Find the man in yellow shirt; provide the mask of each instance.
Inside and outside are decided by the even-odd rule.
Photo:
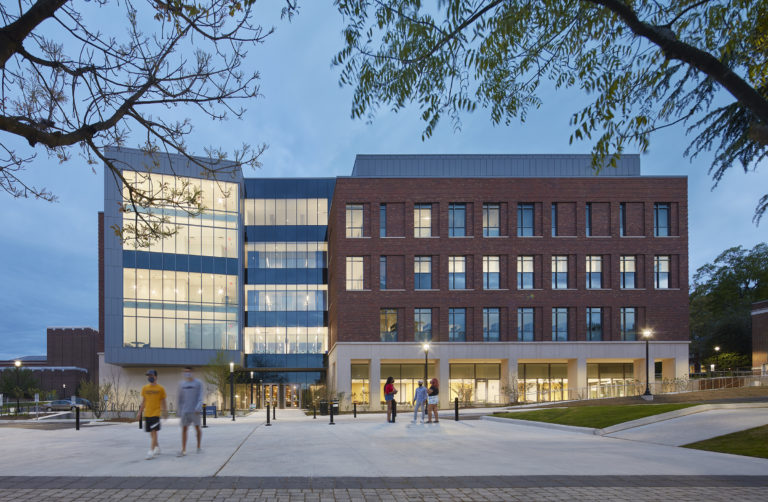
[[[151,436],[151,445],[146,457],[147,460],[154,458],[160,454],[160,449],[158,441],[158,432],[160,429],[160,417],[167,418],[166,393],[164,388],[157,383],[157,371],[153,369],[146,371],[146,375],[149,383],[143,387],[141,392],[142,402],[138,412],[137,418],[143,413],[146,432],[149,432]]]

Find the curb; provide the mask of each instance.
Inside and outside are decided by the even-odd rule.
[[[533,421],[489,416],[480,416],[480,420],[490,421],[495,422],[526,426],[532,426],[549,429],[583,433],[592,435],[597,434],[597,429],[576,426],[572,426],[542,422]]]

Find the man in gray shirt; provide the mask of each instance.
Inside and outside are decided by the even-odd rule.
[[[201,443],[202,431],[200,425],[200,414],[202,410],[203,400],[203,386],[201,381],[193,377],[192,367],[184,367],[184,379],[179,386],[177,398],[177,413],[181,420],[182,432],[182,448],[177,456],[181,457],[186,455],[187,430],[190,425],[195,425],[197,436],[197,453],[201,453]]]
[[[427,391],[423,385],[423,381],[419,379],[418,383],[418,387],[415,391],[414,400],[414,415],[412,423],[415,423],[417,419],[419,409],[422,409],[421,423],[424,423],[424,414],[426,413]]]

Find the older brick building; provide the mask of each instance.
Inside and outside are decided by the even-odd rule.
[[[582,394],[631,393],[638,382],[645,382],[645,345],[640,332],[651,329],[651,358],[662,363],[663,378],[686,375],[688,355],[687,179],[683,177],[644,177],[639,173],[639,156],[624,156],[617,169],[605,168],[598,177],[589,169],[589,156],[503,155],[389,156],[358,156],[352,177],[337,178],[329,220],[329,380],[351,400],[380,402],[380,381],[394,375],[401,389],[400,400],[409,403],[416,380],[424,376],[424,342],[429,342],[429,377],[437,376],[443,384],[443,406],[455,396],[471,401],[498,402],[516,391],[522,400],[559,400]]]

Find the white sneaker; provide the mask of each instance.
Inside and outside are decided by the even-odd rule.
[[[416,421],[417,420],[413,419],[412,418],[411,423],[416,423]]]
[[[154,451],[153,449],[153,455],[155,456],[159,456],[161,454],[161,450],[158,445],[158,447],[155,447]]]
[[[146,457],[144,458],[148,460],[155,458],[154,457],[154,451],[150,449],[148,452]]]
[[[198,454],[201,454],[202,453],[202,449],[198,447],[196,450],[197,455]]]
[[[176,456],[179,457],[181,457],[186,456],[186,452],[183,450],[182,450],[178,452]]]

